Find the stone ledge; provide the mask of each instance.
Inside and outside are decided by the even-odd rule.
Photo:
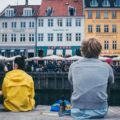
[[[36,106],[38,107],[34,110],[29,112],[15,112],[17,113],[13,112],[0,112],[0,120],[75,120],[69,116],[59,117],[56,112],[55,115],[53,112],[52,114],[49,112],[50,108],[49,106]],[[107,114],[106,118],[102,119],[99,120],[120,120],[120,107],[110,107],[109,109],[108,116]]]

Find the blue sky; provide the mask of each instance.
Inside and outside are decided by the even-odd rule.
[[[0,0],[0,13],[6,6],[11,5],[18,5],[16,4],[21,5],[25,4],[25,0]],[[38,5],[36,4],[41,4],[41,0],[28,0],[29,2],[29,4]]]

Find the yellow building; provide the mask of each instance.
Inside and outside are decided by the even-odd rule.
[[[94,37],[98,38],[102,45],[103,49],[102,54],[100,55],[105,56],[120,56],[120,0],[84,0],[85,4],[84,12],[85,16],[85,38]]]

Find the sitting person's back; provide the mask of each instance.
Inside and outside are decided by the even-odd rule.
[[[108,84],[110,84],[114,82],[114,77],[112,68],[107,64],[102,62],[103,61],[98,60],[98,57],[101,51],[102,47],[101,45],[96,39],[92,38],[87,41],[85,41],[82,43],[81,50],[82,54],[84,57],[83,59],[76,62],[71,65],[69,71],[69,80],[73,88],[73,90],[71,100],[72,106],[71,115],[75,118],[81,119],[98,118],[104,117],[107,113],[108,109],[108,104],[107,102],[108,96],[107,92]]]
[[[20,57],[15,59],[14,70],[11,71],[7,73],[4,79],[2,87],[2,90],[4,98],[4,107],[8,110],[16,112],[17,111],[28,111],[33,109],[35,104],[34,97],[34,83],[32,77],[25,72],[24,69],[25,64],[24,63],[24,59],[23,59]]]

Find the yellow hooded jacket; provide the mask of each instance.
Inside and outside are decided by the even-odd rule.
[[[34,83],[32,77],[25,72],[21,70],[17,69],[18,70],[13,70],[7,73],[5,77],[3,82],[2,89],[3,95],[5,100],[4,101],[4,107],[8,110],[16,112],[23,111],[28,111],[33,109],[35,104],[34,95]]]

